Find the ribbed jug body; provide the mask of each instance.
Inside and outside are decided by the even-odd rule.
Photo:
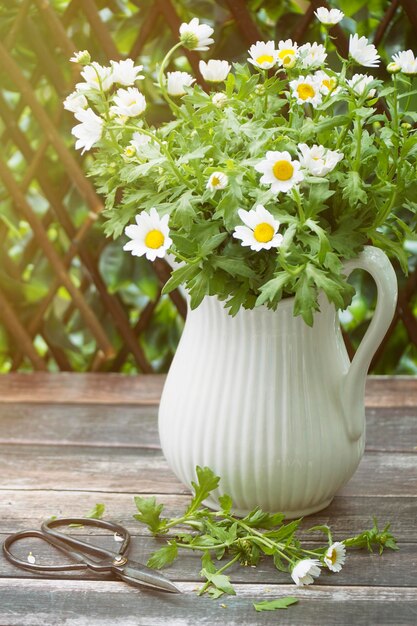
[[[188,314],[184,331],[165,384],[160,406],[159,429],[162,448],[169,465],[182,482],[190,487],[197,465],[210,467],[221,479],[219,489],[206,504],[216,507],[219,494],[227,493],[233,497],[235,513],[244,514],[256,506],[271,511],[281,511],[291,518],[308,514],[327,506],[335,493],[354,473],[363,453],[364,435],[353,441],[348,436],[341,401],[341,383],[349,367],[349,361],[343,342],[335,309],[324,300],[321,304],[321,312],[316,314],[313,327],[308,327],[301,318],[293,316],[293,300],[282,301],[275,312],[264,307],[241,311],[232,318],[217,297],[206,297],[200,306]]]

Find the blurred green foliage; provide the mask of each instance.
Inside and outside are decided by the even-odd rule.
[[[0,5],[0,36],[3,42],[16,29],[10,52],[26,77],[31,80],[36,98],[54,122],[64,142],[72,149],[72,116],[62,111],[62,102],[77,80],[73,66],[59,48],[35,2],[30,3],[25,18],[17,23],[24,0],[4,0]],[[24,325],[29,325],[54,280],[54,271],[33,238],[31,230],[0,183],[0,286]],[[21,99],[12,78],[0,67],[1,98],[12,112],[27,142],[29,155],[7,135],[8,121],[0,115],[0,132],[6,139],[2,143],[3,157],[19,184],[26,184],[26,197],[36,215],[43,220],[49,238],[62,258],[71,243],[36,177],[27,176],[31,154],[41,146],[45,136],[29,106],[20,103]],[[110,293],[117,294],[127,312],[131,326],[136,324],[142,311],[159,296],[160,283],[150,265],[123,253],[121,242],[106,242],[99,219],[82,245],[96,261]],[[95,340],[77,310],[73,309],[70,296],[64,287],[60,287],[45,314],[41,330],[33,341],[40,355],[48,355],[48,368],[52,370],[62,367],[48,349],[48,342],[66,359],[71,369],[85,371],[90,368],[97,348]],[[245,59],[247,46],[225,0],[172,0],[181,21],[188,21],[195,16],[212,24],[215,30],[215,44],[205,57],[240,61]],[[163,296],[156,305],[151,322],[140,335],[141,346],[155,371],[167,371],[182,329],[182,322],[171,300]],[[122,55],[129,55],[141,29],[154,5],[153,0],[130,1],[126,0],[95,0],[101,20]],[[290,37],[309,4],[306,0],[249,0],[246,5],[264,38],[283,39]],[[160,60],[177,38],[165,21],[159,18],[149,34],[139,57],[147,77],[140,85],[151,103],[149,122],[157,123],[170,115],[153,85]],[[65,168],[53,148],[48,146],[43,156],[42,173],[53,185],[75,227],[79,229],[90,211],[78,191],[67,183]],[[61,20],[69,36],[79,50],[88,49],[93,59],[107,65],[108,58],[82,7],[66,15],[70,0],[50,0],[49,4]],[[343,10],[346,16],[343,24],[347,37],[350,32],[373,37],[390,3],[386,0],[340,0],[329,4]],[[352,276],[358,291],[353,304],[343,315],[343,322],[354,346],[358,345],[370,321],[375,298],[375,288],[371,280],[357,272]],[[390,374],[417,374],[417,349],[410,342],[404,325],[399,322],[375,371]],[[131,355],[123,358],[123,343],[95,288],[89,284],[84,292],[86,299],[103,325],[119,356],[108,367],[131,373],[138,369]],[[393,51],[415,47],[416,35],[401,7],[395,13],[379,51],[384,61],[389,61]],[[9,371],[18,348],[0,323],[0,372]],[[86,280],[86,270],[76,256],[68,272],[75,284],[81,287]],[[191,70],[186,56],[178,56],[170,69]],[[417,242],[409,241],[410,269],[414,270],[417,260]],[[308,41],[320,40],[320,27],[314,20],[306,37]],[[417,317],[417,298],[415,294],[409,302],[413,315]],[[23,359],[19,369],[31,369],[30,361]],[[406,280],[399,271],[400,288]],[[91,156],[87,156],[84,163],[87,170]],[[41,54],[42,50],[49,52],[49,60]],[[382,67],[374,75],[384,75]]]

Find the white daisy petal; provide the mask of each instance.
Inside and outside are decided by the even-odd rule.
[[[255,210],[246,211],[240,208],[238,214],[241,220],[244,222],[245,226],[237,225],[234,230],[233,236],[237,239],[241,240],[241,245],[250,247],[253,251],[259,251],[263,249],[268,250],[274,247],[279,247],[283,240],[283,236],[277,232],[280,224],[273,216],[263,205],[257,205]]]
[[[227,186],[228,182],[228,176],[221,172],[213,172],[210,176],[207,183],[206,188],[212,191],[221,190]]]
[[[298,104],[304,104],[309,103],[314,107],[322,103],[322,94],[320,88],[320,83],[318,79],[315,75],[308,75],[306,76],[299,76],[297,79],[290,81],[289,85],[293,96]]]
[[[126,59],[118,62],[114,61],[110,61],[112,69],[113,82],[125,86],[132,86],[136,80],[144,79],[144,76],[140,75],[141,70],[142,72],[143,66],[141,65],[135,67],[133,59]]]
[[[260,182],[266,184],[270,184],[272,192],[288,192],[292,187],[300,182],[304,179],[304,175],[300,168],[300,162],[292,159],[291,155],[286,151],[281,152],[275,151],[267,151],[265,159],[255,166],[256,171],[263,172]]]
[[[285,40],[278,41],[277,57],[278,55],[278,65],[285,67],[292,67],[293,61],[297,58],[298,50],[298,44],[289,39]]]
[[[374,45],[369,43],[366,37],[359,37],[355,34],[350,36],[349,41],[349,54],[357,63],[366,67],[375,67],[379,65],[380,61],[380,57]]]
[[[215,83],[223,82],[227,77],[231,69],[231,65],[227,61],[210,59],[208,62],[201,60],[199,63],[199,68],[202,75],[205,81]]]
[[[392,58],[395,64],[398,65],[400,71],[407,75],[413,75],[417,74],[417,58],[414,54],[410,48],[409,50],[405,51],[401,51],[393,55]]]
[[[311,175],[319,177],[323,177],[333,170],[339,162],[343,159],[344,155],[339,151],[334,151],[327,149],[323,146],[314,144],[311,148],[306,145],[308,144],[300,143],[298,147],[300,155],[300,162],[303,168]]]
[[[346,550],[345,545],[341,542],[335,542],[330,546],[326,552],[324,557],[324,561],[327,566],[330,570],[334,572],[338,572],[341,570],[346,558]]]
[[[311,584],[314,582],[314,578],[316,578],[321,574],[320,565],[320,561],[316,559],[304,559],[296,563],[292,571],[291,575],[295,583],[300,586]]]
[[[328,9],[324,7],[319,7],[314,13],[318,20],[323,24],[327,26],[332,26],[340,22],[344,18],[344,13],[338,9]]]
[[[128,225],[125,229],[125,235],[131,239],[122,247],[126,251],[130,251],[133,256],[141,256],[145,255],[147,259],[153,261],[158,257],[162,258],[166,253],[172,244],[172,240],[169,236],[168,216],[160,217],[155,207],[152,207],[148,213],[144,211],[135,217],[136,225]]]
[[[110,110],[117,115],[131,117],[135,117],[143,113],[146,107],[146,100],[143,94],[136,88],[132,87],[128,87],[127,89],[118,89],[117,94],[114,98],[115,106],[112,106]]]
[[[198,18],[194,18],[188,23],[182,23],[179,30],[181,42],[187,49],[201,51],[208,50],[208,48],[214,41],[211,37],[213,32],[213,28],[206,24],[199,24]]]
[[[351,79],[346,81],[350,88],[354,91],[357,96],[363,96],[367,90],[367,96],[367,98],[373,98],[376,94],[376,89],[370,89],[368,90],[368,85],[376,79],[372,76],[361,74],[355,74]]]
[[[180,96],[185,95],[186,93],[185,87],[190,87],[195,80],[189,73],[178,71],[173,72],[167,72],[167,91],[169,95],[177,97]]]
[[[250,57],[247,59],[249,63],[261,69],[269,69],[276,65],[278,58],[278,50],[275,49],[274,41],[270,41],[266,42],[258,41],[250,47],[249,52]]]

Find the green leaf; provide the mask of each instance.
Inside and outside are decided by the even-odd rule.
[[[263,304],[268,301],[271,302],[278,301],[281,297],[282,290],[284,286],[288,283],[292,276],[286,271],[282,271],[273,278],[259,288],[260,294],[256,301],[256,306],[259,306]]]
[[[177,543],[173,540],[169,540],[167,545],[152,553],[152,554],[147,563],[148,567],[156,569],[160,569],[169,565],[175,560],[178,554],[178,548]]]
[[[250,268],[246,265],[244,259],[239,258],[216,256],[211,259],[212,266],[222,269],[228,273],[233,276],[241,276],[250,278],[255,277],[255,272]]]
[[[252,603],[256,611],[270,611],[278,609],[286,609],[290,606],[298,602],[298,598],[288,596],[277,599],[262,601],[258,603]]]
[[[133,499],[139,512],[139,513],[133,516],[136,520],[147,525],[150,531],[154,534],[161,532],[165,532],[166,520],[160,518],[160,516],[164,506],[163,504],[157,504],[155,497],[144,498],[144,497],[137,496]]]
[[[363,188],[363,182],[358,172],[354,171],[349,171],[346,175],[345,180],[345,184],[343,190],[342,197],[347,200],[350,206],[355,206],[359,202],[366,204],[367,200],[367,195]]]
[[[294,314],[302,316],[304,320],[309,326],[313,326],[313,314],[315,310],[318,310],[317,295],[317,290],[311,279],[304,271],[300,276],[296,284],[296,292],[294,304]]]
[[[219,233],[212,236],[201,245],[200,250],[200,254],[203,258],[206,256],[219,246],[228,236],[228,232],[222,232],[224,233]]]
[[[179,285],[184,284],[189,280],[195,276],[196,276],[199,271],[199,268],[197,264],[191,265],[190,263],[189,265],[185,265],[173,271],[173,272],[169,280],[165,284],[162,290],[162,294],[167,294],[176,289]]]
[[[269,529],[282,523],[285,517],[283,513],[276,513],[272,514],[264,511],[261,508],[257,507],[250,512],[243,520],[247,526],[258,528]]]
[[[200,505],[210,494],[213,491],[218,487],[220,481],[220,477],[216,476],[210,468],[197,466],[196,468],[197,482],[192,481],[192,484],[194,495],[189,506],[186,511],[186,515],[189,515],[197,509]]]
[[[219,497],[219,503],[221,508],[224,513],[229,514],[232,508],[233,504],[232,498],[229,495],[225,494]]]
[[[105,505],[101,503],[97,503],[93,508],[93,509],[88,512],[84,517],[94,519],[102,519],[103,516],[105,511]]]

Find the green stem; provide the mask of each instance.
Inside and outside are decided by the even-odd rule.
[[[175,163],[169,152],[163,142],[152,132],[136,126],[127,124],[122,127],[125,129],[130,129],[148,136],[152,138],[161,148],[161,150],[169,162],[175,174],[182,183],[188,187],[192,188],[189,182],[185,179]],[[115,129],[120,129],[120,126],[108,126],[108,130]]]
[[[181,109],[170,97],[167,91],[164,80],[164,71],[166,66],[172,55],[178,48],[182,46],[182,42],[178,42],[169,50],[162,61],[158,74],[158,82],[162,95],[169,105],[172,111],[177,114],[181,114]]]
[[[227,569],[233,565],[234,563],[238,561],[239,557],[239,555],[237,555],[216,572],[216,574],[221,574]],[[208,587],[212,584],[210,580],[207,580],[207,581],[200,589],[198,593],[200,595],[204,594]]]
[[[291,559],[280,549],[284,547],[281,543],[272,541],[265,537],[264,534],[247,525],[243,522],[241,520],[237,520],[237,524],[249,532],[249,534],[255,536],[266,546],[272,549],[285,559],[291,563],[293,563],[292,559]],[[250,536],[246,538],[250,540]]]

